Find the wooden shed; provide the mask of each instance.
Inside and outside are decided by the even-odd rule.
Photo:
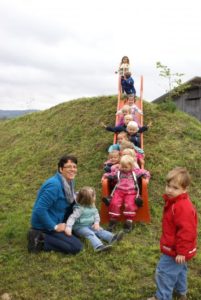
[[[186,82],[185,83],[185,84],[189,84],[190,86],[186,91],[178,96],[174,96],[173,100],[176,104],[177,108],[195,117],[200,121],[201,121],[201,77],[195,77],[190,80]],[[152,103],[159,103],[163,101],[168,97],[169,93],[167,93],[152,101],[154,102]]]

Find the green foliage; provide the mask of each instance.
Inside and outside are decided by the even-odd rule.
[[[175,102],[171,101],[173,100],[167,99],[165,100],[161,103],[160,104],[159,110],[160,108],[160,110],[169,112],[173,113],[175,112],[177,108]]]
[[[45,179],[53,175],[56,170],[58,158],[66,152],[77,155],[79,163],[78,174],[76,181],[76,188],[86,185],[93,185],[97,192],[97,203],[100,208],[102,166],[107,157],[107,149],[113,139],[112,134],[99,126],[101,121],[109,125],[114,125],[117,97],[86,98],[61,104],[43,112],[36,113],[8,121],[0,122],[0,188],[0,296],[4,293],[9,293],[14,300],[40,300],[44,299],[55,300],[61,299],[76,300],[97,299],[142,300],[153,294],[155,290],[155,285],[153,280],[155,267],[159,257],[159,241],[161,229],[160,221],[163,203],[161,196],[164,190],[165,178],[168,171],[175,166],[186,166],[192,175],[192,183],[190,190],[192,200],[196,206],[200,217],[201,205],[199,200],[201,196],[201,158],[200,154],[201,138],[201,131],[200,122],[178,111],[173,114],[166,109],[161,109],[159,105],[144,103],[145,124],[153,120],[153,126],[144,135],[144,141],[146,157],[146,169],[150,170],[152,176],[149,185],[149,200],[152,220],[150,224],[137,223],[133,232],[127,235],[121,243],[115,246],[110,253],[94,253],[92,247],[85,241],[84,251],[76,256],[64,255],[60,253],[40,253],[36,255],[27,253],[26,244],[26,233],[29,226],[31,212],[37,191]],[[190,262],[189,285],[189,299],[196,300],[200,298],[201,290],[200,268],[201,256],[199,252],[197,257]],[[199,224],[199,236],[201,231]]]
[[[162,63],[158,61],[157,63],[156,61],[156,68],[159,69],[159,76],[160,76],[168,80],[168,89],[165,91],[169,94],[168,95],[165,99],[169,102],[173,100],[175,96],[178,96],[186,91],[190,86],[190,84],[183,83],[181,78],[186,74],[182,73],[177,73],[179,72],[173,73],[171,70],[168,66],[161,64]]]

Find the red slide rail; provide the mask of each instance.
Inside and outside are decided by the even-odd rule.
[[[142,178],[141,194],[143,201],[143,207],[139,208],[135,217],[135,222],[142,222],[149,223],[151,218],[150,217],[150,213],[148,197],[148,182],[146,179]],[[103,224],[108,223],[109,221],[108,207],[102,202],[101,203],[101,210],[100,208],[101,222]],[[111,192],[108,179],[102,179],[102,197],[107,197],[109,196]],[[140,79],[140,96],[136,103],[136,104],[143,112],[143,76],[141,76]],[[118,85],[118,93],[117,110],[121,109],[121,108],[125,103],[126,101],[121,99],[121,79],[119,76]],[[142,127],[143,123],[143,115],[138,114],[139,122]],[[141,147],[143,150],[143,134],[141,134]],[[114,136],[113,143],[117,143],[116,142],[117,135],[115,133]],[[121,216],[120,221],[125,221],[124,216]],[[116,116],[116,123],[115,121],[116,125],[118,121],[118,116]],[[144,168],[143,164],[141,167]]]

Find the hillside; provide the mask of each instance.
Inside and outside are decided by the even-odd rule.
[[[0,296],[4,293],[9,293],[14,300],[22,299],[27,300],[87,300],[108,300],[112,298],[118,300],[145,299],[155,291],[155,286],[153,278],[155,268],[159,255],[160,222],[163,203],[161,196],[163,192],[166,173],[174,166],[186,166],[192,175],[192,185],[190,189],[192,200],[196,206],[200,217],[201,205],[201,157],[200,153],[201,143],[201,123],[195,119],[179,111],[169,112],[159,105],[144,102],[145,125],[148,121],[153,120],[153,127],[144,134],[144,139],[146,158],[146,169],[150,170],[152,176],[149,186],[149,195],[152,221],[148,225],[137,223],[132,233],[126,236],[124,240],[109,253],[96,255],[87,243],[83,252],[74,257],[56,253],[28,254],[26,248],[26,233],[29,226],[31,211],[37,191],[43,181],[55,172],[58,159],[62,154],[67,153],[75,154],[78,158],[79,163],[76,184],[77,189],[84,185],[91,185],[96,188],[98,196],[98,203],[100,203],[102,164],[107,155],[107,147],[112,143],[112,134],[99,127],[101,120],[107,124],[114,124],[114,117],[117,99],[112,96],[86,99],[80,99],[62,104],[45,111],[35,113],[0,123],[0,233]],[[189,263],[189,299],[194,300],[200,299],[201,291],[201,279],[200,275],[201,255],[199,250],[197,257]],[[201,232],[201,225],[199,225],[199,236]]]

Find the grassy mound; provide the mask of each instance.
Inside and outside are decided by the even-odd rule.
[[[73,300],[104,299],[126,300],[131,299],[145,299],[154,292],[155,288],[153,277],[156,263],[159,257],[159,242],[161,227],[160,221],[162,212],[163,201],[160,195],[164,192],[165,177],[168,171],[175,166],[186,166],[192,175],[192,184],[190,190],[191,199],[200,213],[201,205],[199,200],[201,196],[201,157],[200,153],[201,139],[201,126],[199,121],[179,111],[169,112],[162,106],[144,102],[145,125],[148,121],[153,120],[153,125],[149,131],[144,134],[144,139],[146,158],[146,169],[150,170],[152,176],[149,186],[149,196],[152,220],[150,224],[136,224],[134,231],[129,235],[109,253],[95,254],[90,245],[85,242],[85,250],[76,256],[71,256],[55,253],[28,254],[26,248],[26,233],[29,226],[31,212],[37,191],[44,180],[53,175],[56,170],[58,158],[65,153],[75,154],[79,161],[76,188],[86,185],[91,185],[96,188],[98,205],[100,204],[102,165],[106,159],[108,146],[112,143],[112,134],[106,131],[100,127],[100,121],[113,125],[117,99],[113,96],[86,99],[80,99],[62,104],[45,111],[36,113],[8,121],[0,122],[0,222],[0,294],[9,293],[14,300],[22,299],[26,300],[63,299]],[[199,300],[201,293],[201,282],[200,275],[201,255],[199,252],[197,257],[189,263],[189,299]]]

